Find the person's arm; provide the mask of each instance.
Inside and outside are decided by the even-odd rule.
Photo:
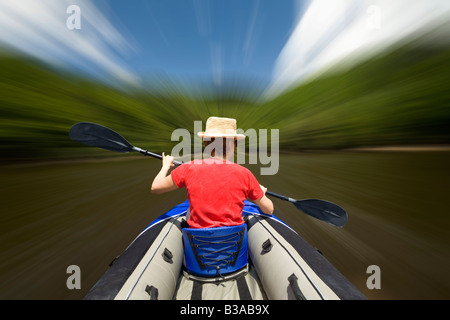
[[[265,194],[267,190],[268,189],[261,185],[261,189],[263,190],[264,194],[262,197],[254,201],[264,213],[271,215],[273,214],[274,208],[273,203]]]
[[[163,152],[162,157],[162,167],[160,171],[156,176],[153,181],[151,188],[151,192],[154,194],[160,194],[177,189],[177,187],[172,178],[170,174],[168,176],[167,174],[171,167],[175,166],[173,163],[174,157],[170,156],[165,156]]]

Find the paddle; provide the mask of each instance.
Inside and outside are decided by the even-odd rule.
[[[328,201],[315,199],[310,199],[298,200],[282,195],[277,194],[266,190],[266,195],[274,197],[293,203],[297,209],[313,217],[331,224],[335,226],[342,227],[346,224],[348,219],[347,214],[344,209],[333,203]]]
[[[81,122],[76,124],[70,129],[69,134],[70,138],[74,141],[93,146],[116,152],[126,153],[131,152],[138,152],[155,158],[162,159],[162,156],[134,146],[129,143],[124,137],[110,129],[97,124],[85,122]],[[314,199],[297,200],[286,196],[267,191],[266,195],[274,197],[293,203],[297,209],[313,217],[326,222],[335,226],[341,227],[345,225],[348,219],[345,210],[333,203],[327,201]],[[183,162],[174,161],[174,165],[181,165]]]
[[[70,138],[74,141],[101,148],[111,151],[124,153],[133,152],[138,152],[142,154],[160,159],[162,159],[162,156],[134,146],[129,143],[124,137],[110,129],[94,123],[81,122],[76,124],[70,129],[69,134]],[[181,165],[183,162],[174,161],[174,165]]]

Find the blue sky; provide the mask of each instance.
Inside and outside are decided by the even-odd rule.
[[[178,83],[224,86],[232,79],[251,86],[262,86],[266,95],[271,97],[336,65],[343,65],[341,61],[355,61],[359,58],[378,51],[431,24],[449,20],[450,1],[444,0],[189,0],[0,0],[0,47],[6,47],[21,51],[52,64],[76,72],[82,72],[107,81],[118,80],[140,86],[159,79],[169,78]],[[81,29],[70,30],[65,23],[72,13],[66,11],[70,5],[77,5],[80,9]],[[435,42],[449,41],[448,33],[442,32],[442,37]]]
[[[125,1],[107,1],[113,13],[110,18],[118,21],[118,28],[124,29],[133,38],[129,40],[138,52],[129,62],[130,66],[141,73],[164,72],[170,75],[193,77],[204,77],[220,83],[226,75],[241,75],[260,78],[266,81],[270,81],[274,62],[289,37],[295,22],[296,1],[257,1],[253,0],[245,1],[240,0],[226,1],[181,1],[177,0],[161,1],[145,1],[141,0]]]
[[[139,83],[162,75],[186,83],[200,81],[221,87],[230,77],[250,81],[260,82],[266,87],[272,79],[273,65],[294,27],[299,9],[310,1],[288,0],[279,1],[271,0],[229,0],[225,1],[211,0],[92,0],[0,0],[0,42],[39,57],[48,62],[70,68],[75,71],[88,72],[102,78],[120,78]],[[66,7],[74,4],[80,6],[81,30],[68,30],[65,24],[70,15],[66,13]]]

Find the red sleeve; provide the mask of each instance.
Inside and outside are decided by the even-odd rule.
[[[264,196],[264,193],[261,188],[259,183],[254,175],[249,171],[247,171],[248,173],[248,178],[249,182],[248,189],[248,198],[253,201],[257,200]]]
[[[174,169],[171,173],[172,179],[177,187],[180,188],[184,187],[186,185],[186,181],[185,179],[186,175],[186,171],[188,167],[188,165],[184,164]]]

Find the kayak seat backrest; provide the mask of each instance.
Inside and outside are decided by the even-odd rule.
[[[200,276],[212,277],[221,276],[239,270],[247,265],[248,252],[247,231],[247,226],[245,223],[238,226],[233,226],[197,229],[191,228],[182,228],[185,262],[185,267],[189,273]]]

